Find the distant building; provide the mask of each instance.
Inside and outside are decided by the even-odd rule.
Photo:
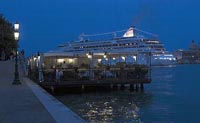
[[[193,39],[191,43],[189,46],[189,50],[184,50],[180,49],[176,51],[173,53],[176,58],[178,63],[183,64],[187,64],[200,63],[200,42],[197,44],[196,45]]]
[[[193,39],[192,42],[189,47],[189,50],[196,51],[196,50],[200,50],[199,44],[200,44],[200,43],[197,44],[196,45]]]

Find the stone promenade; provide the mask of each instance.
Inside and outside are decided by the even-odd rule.
[[[22,85],[12,85],[12,84],[14,77],[14,61],[1,61],[0,64],[0,123],[56,123],[56,122],[51,116],[48,112],[43,106],[33,93],[21,79]],[[20,79],[22,78],[23,74],[20,74]]]
[[[67,123],[66,121],[73,123],[74,118],[74,117],[71,116],[71,112],[74,116],[73,112],[72,112],[67,109],[67,113],[66,113],[61,112],[61,116],[57,116],[55,115],[60,113],[60,111],[55,110],[61,108],[60,110],[64,110],[66,112],[64,106],[62,107],[59,101],[58,103],[57,101],[55,106],[55,104],[48,100],[56,100],[51,98],[54,98],[50,96],[50,99],[47,95],[49,95],[39,87],[32,82],[27,83],[27,81],[31,81],[27,78],[25,78],[22,71],[20,71],[20,80],[22,84],[20,85],[12,85],[12,84],[14,77],[14,61],[0,61],[0,123],[59,123],[64,122],[62,123]],[[77,116],[75,116],[75,120],[74,122],[84,122],[82,119]],[[59,108],[56,108],[56,106],[57,105],[59,105]],[[63,120],[61,119],[63,118],[68,118]],[[43,101],[43,98],[47,99]],[[68,117],[68,113],[69,115],[69,119]]]

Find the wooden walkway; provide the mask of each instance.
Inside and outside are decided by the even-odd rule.
[[[67,81],[53,82],[43,82],[38,84],[44,88],[49,89],[53,92],[56,90],[54,89],[58,90],[62,88],[62,89],[69,88],[67,89],[74,88],[80,88],[82,91],[85,90],[86,86],[88,88],[94,88],[92,89],[99,88],[103,87],[102,88],[106,87],[112,89],[119,86],[121,87],[125,87],[125,85],[128,85],[130,88],[130,90],[139,90],[139,89],[143,90],[144,88],[144,84],[149,84],[151,83],[151,79],[106,79],[102,80],[71,80]]]

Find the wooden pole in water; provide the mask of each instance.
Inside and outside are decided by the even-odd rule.
[[[142,90],[144,90],[144,85],[142,83],[140,86],[141,91]]]
[[[110,89],[113,90],[113,86],[114,88],[113,84],[110,84]]]
[[[125,89],[124,83],[123,85],[122,83],[120,89],[123,90]]]
[[[81,85],[81,91],[84,92],[85,88],[85,86],[83,85]]]
[[[134,85],[132,84],[130,84],[130,91],[134,91]]]
[[[138,88],[139,88],[137,83],[136,86],[136,90],[138,93]]]
[[[51,91],[54,95],[55,92],[55,90],[54,86],[51,86]]]

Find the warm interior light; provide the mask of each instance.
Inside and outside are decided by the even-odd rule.
[[[38,56],[38,60],[40,60],[40,56]]]
[[[103,59],[98,59],[99,64],[102,60]]]
[[[74,59],[69,59],[69,63],[73,63],[74,61]]]
[[[64,61],[64,59],[57,59],[58,64],[59,63],[63,63]]]
[[[90,55],[88,55],[88,58],[92,58],[92,56]]]
[[[105,59],[107,56],[107,52],[105,52],[103,56]]]

